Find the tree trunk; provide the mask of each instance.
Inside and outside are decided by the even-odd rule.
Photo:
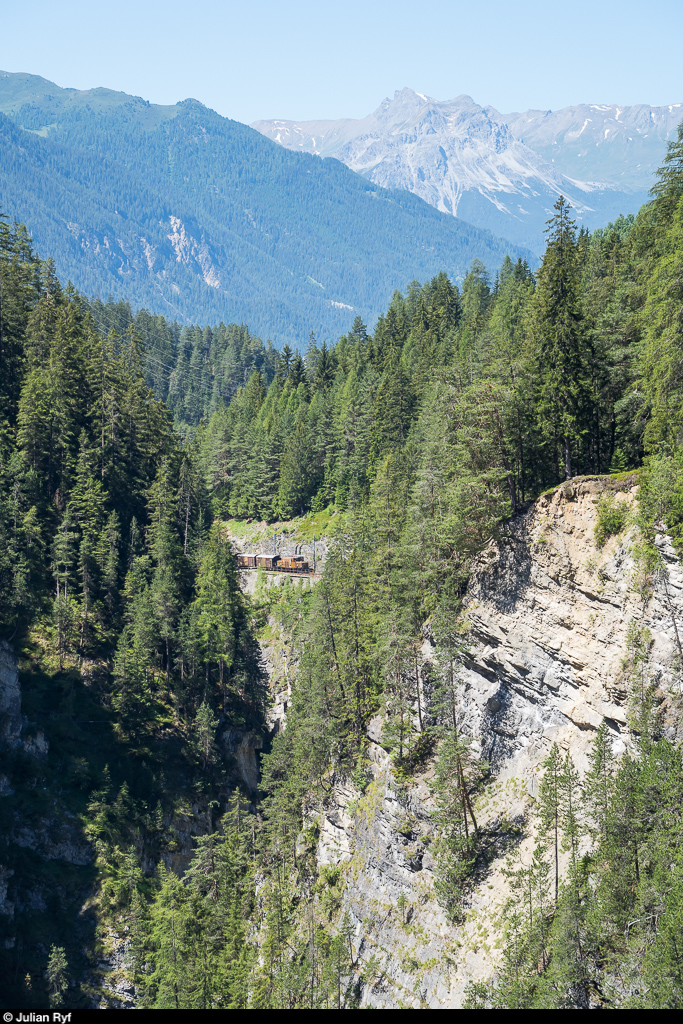
[[[325,602],[331,642],[335,668],[341,691],[342,698],[346,703],[346,696],[339,668],[334,635],[329,605],[329,601],[326,594],[325,597]]]
[[[465,801],[474,826],[475,833],[478,833],[478,827],[466,786],[464,774],[460,757],[458,757],[458,765],[460,774],[462,789]]]
[[[559,890],[559,865],[558,842],[558,812],[556,807],[554,821],[555,843],[555,905],[557,906]]]
[[[568,480],[572,478],[571,455],[571,450],[568,437],[564,437],[564,450],[565,472],[565,478]]]

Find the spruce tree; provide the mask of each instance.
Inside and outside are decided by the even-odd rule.
[[[559,857],[561,838],[561,824],[563,789],[563,765],[558,745],[554,742],[549,753],[542,763],[544,772],[540,787],[536,812],[541,833],[549,844],[554,862],[554,885],[555,903],[557,904],[559,893]]]
[[[575,225],[569,214],[570,206],[561,196],[554,206],[556,212],[548,224],[548,240],[533,300],[532,334],[538,377],[538,412],[547,442],[556,458],[558,449],[562,452],[563,475],[567,480],[573,476],[573,465],[580,460],[582,440],[590,414],[591,398],[589,357],[585,339],[581,303],[579,269]]]

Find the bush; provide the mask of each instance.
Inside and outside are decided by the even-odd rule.
[[[658,455],[649,458],[639,491],[639,503],[646,528],[650,528],[654,525],[666,528],[679,547],[683,533],[683,468],[680,457],[675,458],[667,455]]]
[[[624,501],[618,501],[614,493],[608,492],[600,498],[597,509],[598,519],[594,533],[597,547],[602,548],[608,539],[612,536],[620,533],[626,525],[629,513],[628,507]]]

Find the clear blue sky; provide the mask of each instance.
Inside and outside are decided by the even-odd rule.
[[[383,98],[406,85],[441,100],[465,93],[504,112],[532,108],[552,109],[578,102],[666,103],[683,101],[683,0],[570,0],[564,3],[441,0],[310,2],[306,0],[259,0],[255,2],[154,0],[123,0],[111,5],[82,0],[5,2],[0,33],[0,70],[37,73],[63,86],[86,88],[102,85],[140,95],[154,102],[171,103],[192,96],[225,115],[246,122],[262,118],[360,117],[376,108]]]

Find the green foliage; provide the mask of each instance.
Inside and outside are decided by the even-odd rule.
[[[445,270],[453,279],[463,279],[473,255],[496,267],[505,255],[506,244],[489,233],[438,211],[408,192],[383,189],[338,162],[279,147],[250,127],[225,118],[192,99],[168,108],[104,89],[78,95],[35,79],[31,94],[16,106],[11,97],[14,75],[0,82],[0,113],[0,182],[3,199],[17,218],[31,224],[32,235],[39,250],[52,253],[62,274],[84,293],[126,299],[155,313],[172,313],[181,323],[234,321],[294,347],[313,329],[333,338],[348,330],[357,309],[367,323],[375,321],[396,288],[417,275],[424,279]],[[191,411],[212,381],[204,356],[191,358],[188,351],[182,380],[173,383],[174,402],[185,402]]]
[[[581,299],[579,253],[574,224],[569,215],[569,204],[560,196],[554,208],[556,212],[548,224],[548,241],[531,310],[531,334],[536,352],[538,379],[538,411],[542,424],[542,430],[556,457],[560,448],[564,474],[568,480],[573,475],[572,464],[573,454],[579,445],[583,426],[592,404],[590,377],[589,352],[586,345],[584,320]]]
[[[143,1006],[147,1008],[243,1009],[247,1007],[249,995],[248,980],[254,964],[256,951],[248,936],[248,922],[253,903],[253,869],[249,852],[248,817],[240,806],[240,794],[236,793],[223,823],[223,831],[200,837],[189,869],[183,883],[172,873],[160,867],[156,889],[148,905],[138,900],[135,905],[132,938],[136,979],[142,991]]]
[[[653,530],[665,528],[673,537],[676,543],[680,545],[683,528],[683,471],[680,449],[674,448],[672,455],[662,452],[647,459],[639,494],[639,501],[646,538],[651,539]]]
[[[62,1006],[63,994],[69,986],[68,975],[68,965],[65,948],[52,945],[48,959],[47,968],[47,978],[50,1001],[50,1006],[54,1008]]]
[[[643,463],[636,583],[644,599],[657,588],[678,628],[657,535],[666,529],[678,538],[683,520],[680,430],[677,424],[677,266],[679,239],[676,157],[665,188],[633,223],[618,222],[592,237],[575,229],[564,201],[558,203],[538,281],[523,261],[506,260],[493,283],[475,261],[460,291],[444,273],[395,295],[371,335],[360,318],[333,346],[310,337],[306,351],[264,346],[243,327],[183,328],[116,303],[87,303],[34,257],[26,232],[0,221],[0,345],[0,623],[31,660],[30,719],[48,722],[51,750],[64,749],[59,769],[15,760],[23,800],[45,816],[65,785],[72,812],[96,850],[92,902],[101,923],[123,915],[131,930],[137,987],[147,1008],[353,1008],[374,966],[360,967],[346,913],[346,871],[317,871],[319,808],[337,783],[358,789],[358,807],[373,799],[367,725],[380,711],[397,791],[433,757],[438,898],[453,921],[462,918],[468,887],[513,829],[481,830],[474,800],[488,769],[461,728],[458,666],[466,656],[462,601],[475,560],[511,546],[506,523],[534,495],[576,473],[598,474]],[[623,665],[633,745],[617,760],[606,725],[598,731],[585,779],[555,744],[546,759],[535,814],[537,846],[523,861],[510,854],[503,959],[497,979],[469,988],[469,1006],[561,1008],[595,1005],[679,1005],[678,961],[681,775],[680,752],[662,737],[661,700],[649,662],[651,638],[636,619],[629,628]],[[325,569],[315,586],[258,584],[254,605],[243,596],[223,516],[262,520],[248,529],[262,538],[274,519],[306,513],[305,542],[325,527]],[[254,623],[267,630],[285,672],[287,723],[263,749],[260,793],[226,799],[224,749],[237,733],[262,732],[266,695]],[[204,806],[211,820],[182,879],[161,866],[183,850],[173,825],[187,803]],[[597,545],[624,529],[626,504],[608,488],[598,505]],[[50,941],[78,959],[80,951],[50,923]],[[428,672],[421,652],[427,639],[436,646]],[[0,837],[5,853],[12,847],[5,817]]]
[[[600,496],[597,508],[597,521],[594,529],[595,543],[598,548],[602,548],[608,539],[612,536],[620,534],[628,523],[628,507],[626,503],[619,500],[614,492],[608,491]]]
[[[174,432],[167,409],[146,386],[140,337],[129,322],[121,332],[98,332],[87,304],[71,289],[61,290],[51,266],[35,259],[24,230],[0,220],[0,348],[0,629],[25,656],[30,685],[24,688],[25,712],[49,734],[50,760],[27,774],[22,762],[11,768],[15,789],[8,812],[40,834],[47,815],[65,816],[76,842],[91,842],[97,857],[93,866],[68,868],[40,867],[18,860],[9,827],[0,829],[2,857],[17,885],[56,893],[45,917],[46,934],[79,966],[73,972],[81,977],[94,913],[104,922],[143,905],[151,885],[142,868],[179,849],[172,822],[180,794],[209,799],[219,793],[226,767],[217,749],[216,735],[228,716],[235,728],[260,730],[264,704],[263,675],[246,603],[238,588],[233,554],[219,527],[212,528],[209,498],[196,449]],[[35,971],[31,908],[16,917],[19,958]],[[74,899],[82,906],[84,887],[94,894],[84,921],[72,915]],[[8,968],[4,951],[1,970],[17,1000],[17,965]],[[48,997],[41,984],[28,1003]],[[49,994],[59,1000],[60,987]]]
[[[564,759],[555,744],[546,759],[537,804],[538,842],[530,861],[521,864],[512,857],[507,871],[511,892],[503,914],[503,958],[495,980],[469,988],[468,1004],[475,1008],[679,1008],[683,995],[677,929],[681,913],[680,803],[683,792],[683,764],[679,748],[661,737],[647,674],[651,636],[635,622],[629,627],[627,668],[633,712],[634,744],[620,759],[614,754],[612,733],[604,721],[596,733],[588,757],[589,769],[581,780],[568,752]],[[559,876],[558,850],[570,853],[565,877]]]

